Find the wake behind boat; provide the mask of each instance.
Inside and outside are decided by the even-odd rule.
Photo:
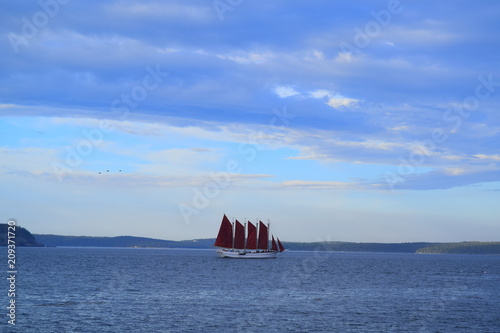
[[[269,223],[267,226],[260,220],[257,226],[248,221],[243,225],[237,220],[232,224],[224,214],[216,241],[215,240],[214,246],[222,248],[217,251],[218,256],[222,258],[253,259],[268,259],[277,258],[278,254],[284,251],[285,249],[277,237],[276,241],[272,235],[271,248],[269,248]]]

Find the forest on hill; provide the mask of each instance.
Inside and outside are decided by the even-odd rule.
[[[500,254],[500,242],[462,242],[458,243],[443,243],[419,249],[416,253],[429,254],[495,254]]]
[[[174,241],[148,238],[144,237],[125,236],[109,237],[76,236],[47,235],[38,234],[35,236],[41,242],[47,246],[59,246],[82,247],[132,247],[155,248],[208,248],[213,245],[214,239],[198,240]]]
[[[5,223],[6,224],[0,224],[0,246],[6,246],[10,243],[8,241],[10,235],[10,239],[14,241],[16,246],[26,246],[39,247],[44,245],[38,243],[35,237],[26,229],[22,227],[15,225],[9,227],[9,225]]]

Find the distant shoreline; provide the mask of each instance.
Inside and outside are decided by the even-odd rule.
[[[477,254],[500,255],[500,242],[479,242],[475,241],[461,242],[416,242],[394,243],[379,243],[371,242],[365,243],[333,241],[329,242],[286,242],[282,242],[286,249],[300,251],[362,252],[367,253],[406,253],[429,254]],[[47,234],[31,234],[27,229],[17,226],[15,232],[15,238],[16,246],[25,247],[67,247],[138,248],[197,249],[213,249],[215,238],[177,241],[156,239],[143,237],[125,236],[111,237],[69,236]],[[8,235],[7,224],[0,224],[0,246],[6,246]]]
[[[292,250],[305,251],[359,252],[407,253],[430,254],[440,254],[444,253],[455,254],[491,254],[496,255],[500,254],[500,242],[472,242],[452,242],[448,243],[428,242],[385,243],[327,242],[283,242],[285,248]],[[155,248],[200,249],[209,249],[213,248],[214,238],[177,241],[164,240],[142,237],[127,236],[109,237],[73,236],[69,236],[38,234],[34,234],[36,241],[49,247],[92,247]]]

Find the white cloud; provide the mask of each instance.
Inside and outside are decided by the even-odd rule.
[[[288,86],[278,86],[276,87],[275,88],[275,93],[281,98],[286,98],[292,96],[294,96],[299,94],[301,94],[292,87]]]
[[[330,100],[326,103],[330,106],[335,108],[342,107],[347,107],[352,105],[358,102],[358,100],[357,99],[347,98],[337,97],[333,97],[335,98],[328,99]]]
[[[316,99],[321,99],[326,100],[325,103],[330,106],[335,108],[352,106],[360,100],[345,97],[337,93],[330,91],[326,89],[318,89],[307,92],[301,92],[290,86],[276,86],[275,89],[275,93],[281,98],[285,98],[298,95],[309,96]]]
[[[327,90],[323,89],[317,89],[319,90],[311,91],[310,94],[311,96],[318,99],[325,98],[331,98],[335,95],[333,93]]]
[[[324,53],[320,51],[316,50],[315,50],[312,52],[315,57],[320,60],[324,60],[325,58]]]
[[[408,131],[410,128],[410,126],[406,125],[397,125],[399,126],[395,126],[387,129],[389,129],[389,130],[398,132],[403,131]]]
[[[182,50],[177,48],[167,47],[165,48],[157,48],[156,51],[161,54],[166,54],[177,53],[182,52]]]
[[[142,154],[137,150],[132,150],[136,152],[137,156],[144,160],[145,162],[139,166],[136,172],[143,174],[166,175],[164,174],[177,175],[193,175],[206,172],[205,171],[204,165],[211,164],[218,161],[221,157],[221,153],[213,149],[204,148],[206,149],[178,148],[170,148],[172,149],[159,150],[147,152]]]
[[[355,57],[352,53],[348,52],[339,52],[335,60],[338,62],[343,63],[349,63],[353,62],[354,59],[355,61]]]
[[[12,108],[16,108],[20,106],[13,104],[0,104],[0,109],[7,108],[11,109]]]
[[[123,18],[134,19],[140,18],[155,19],[159,18],[169,20],[175,19],[180,20],[205,21],[209,21],[214,18],[210,9],[204,6],[195,7],[195,6],[184,5],[156,2],[158,3],[126,3],[128,4],[120,3],[106,4],[104,7],[109,14],[113,16],[119,16]]]
[[[4,148],[0,147],[0,169],[7,173],[12,172],[29,172],[33,174],[42,174],[48,172],[52,172],[52,162],[57,161],[57,150],[49,148],[26,147],[20,148]]]
[[[217,58],[221,59],[228,60],[241,64],[262,64],[271,60],[277,56],[269,51],[237,51],[232,53],[224,54],[217,54]]]
[[[283,188],[296,189],[324,189],[347,190],[357,190],[376,189],[380,186],[377,184],[364,184],[347,182],[327,181],[315,181],[293,180],[284,181],[277,184],[277,187]]]
[[[466,173],[467,171],[466,169],[460,168],[444,168],[443,171],[447,174],[457,176],[455,175],[460,175]]]
[[[475,157],[482,160],[488,160],[500,162],[500,155],[496,154],[491,155],[481,154],[475,154],[474,157]]]
[[[427,20],[420,27],[416,28],[410,27],[411,26],[406,27],[402,25],[394,25],[381,33],[387,40],[391,40],[392,46],[395,42],[401,44],[419,44],[428,46],[430,44],[438,44],[442,45],[454,42],[460,39],[461,37],[459,33],[451,31],[443,22],[432,21]]]

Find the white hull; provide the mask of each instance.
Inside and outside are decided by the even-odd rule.
[[[278,257],[279,252],[275,251],[271,251],[261,252],[237,250],[220,249],[216,251],[220,258],[224,258],[245,259],[274,259]]]

